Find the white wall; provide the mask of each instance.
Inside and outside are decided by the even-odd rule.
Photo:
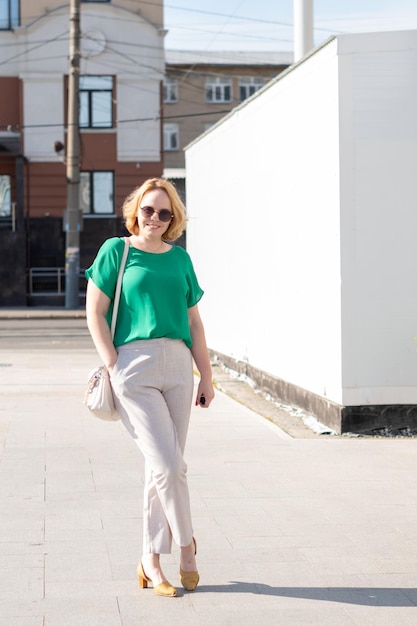
[[[118,119],[117,149],[119,161],[158,161],[160,157],[161,136],[159,115],[160,105],[160,80],[135,78],[131,75],[119,74],[117,83]]]
[[[341,399],[340,271],[338,103],[336,47],[334,43],[321,51],[321,64],[313,58],[283,78],[266,88],[187,150],[187,204],[190,215],[187,241],[206,295],[201,304],[210,347],[238,359],[245,359],[256,367],[314,392]]]
[[[413,336],[417,334],[416,246],[412,243],[416,231],[416,126],[417,94],[412,76],[417,70],[416,34],[385,34],[338,37],[267,87],[188,147],[186,152],[188,225],[187,244],[206,294],[201,303],[210,347],[319,395],[343,405],[417,403],[417,356]]]
[[[417,58],[417,31],[338,37],[340,73],[342,183],[341,188],[342,237],[343,315],[343,400],[345,405],[378,404],[412,404],[417,402],[417,346],[412,338],[417,335],[417,247],[415,241],[417,230],[417,93],[416,86]]]
[[[25,127],[24,136],[24,145],[25,156],[33,162],[40,162],[57,161],[57,156],[53,147],[55,141],[64,142],[63,114],[64,108],[64,91],[62,81],[62,75],[56,76],[50,74],[43,76],[33,75],[23,77],[23,99]]]

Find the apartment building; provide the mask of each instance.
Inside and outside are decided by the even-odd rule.
[[[69,64],[69,40],[70,6],[60,0],[6,0],[0,3],[0,262],[0,306],[36,304],[37,284],[58,280],[57,292],[62,289],[62,269],[65,263],[65,236],[62,219],[66,205],[67,189],[66,170],[67,102]],[[120,210],[123,200],[130,191],[148,177],[163,174],[161,109],[164,56],[163,4],[158,0],[143,2],[132,0],[80,0],[81,33],[79,121],[81,151],[80,204],[82,211],[82,229],[80,235],[80,269],[89,265],[99,245],[108,237],[123,232]]]
[[[252,95],[293,62],[293,52],[179,51],[167,50],[164,57],[166,62],[163,97],[163,118],[164,176],[174,179],[178,187],[185,195],[185,146],[208,129],[244,100]]]

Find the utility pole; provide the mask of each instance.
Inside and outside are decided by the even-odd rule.
[[[65,276],[65,308],[70,309],[79,308],[79,282],[80,260],[80,234],[82,223],[82,217],[79,198],[80,174],[79,108],[80,45],[80,0],[70,0],[70,33],[69,56],[68,101],[67,145],[66,158],[67,204],[64,214],[63,228],[66,233]]]
[[[293,0],[294,24],[294,62],[298,61],[314,47],[313,40],[313,0]]]

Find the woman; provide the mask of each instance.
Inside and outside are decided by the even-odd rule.
[[[186,223],[185,208],[173,185],[164,179],[152,178],[133,191],[123,203],[123,214],[127,230],[131,233],[129,252],[124,273],[114,343],[111,339],[109,324],[118,270],[124,247],[123,238],[109,238],[101,247],[93,264],[85,273],[88,278],[86,308],[88,327],[97,350],[109,372],[115,397],[115,403],[123,422],[144,455],[145,469],[143,531],[143,555],[138,567],[139,584],[143,589],[150,581],[157,595],[176,596],[176,589],[167,580],[161,568],[160,555],[171,553],[172,538],[180,548],[180,581],[186,590],[195,590],[199,580],[195,556],[197,547],[193,534],[184,455],[193,391],[193,358],[200,375],[195,404],[208,409],[214,396],[211,368],[204,331],[197,304],[203,293],[197,281],[190,258],[183,248],[169,244],[181,235]]]

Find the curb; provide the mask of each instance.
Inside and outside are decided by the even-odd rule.
[[[0,309],[0,320],[12,320],[41,319],[85,319],[86,315],[85,309],[76,310],[54,309],[43,309],[33,308],[35,309],[27,308],[22,308],[18,309]]]

